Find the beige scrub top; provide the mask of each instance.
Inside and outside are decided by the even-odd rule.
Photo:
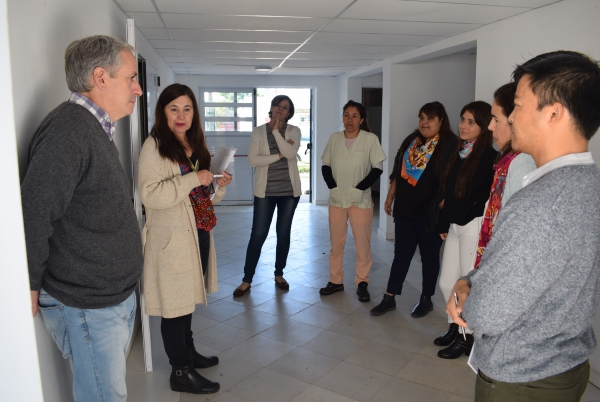
[[[339,132],[332,134],[321,157],[323,163],[331,166],[333,176],[338,186],[330,190],[329,205],[344,208],[348,208],[353,205],[359,208],[367,209],[372,207],[371,188],[362,191],[355,188],[370,172],[373,166],[386,160],[386,156],[375,134],[361,130],[350,148],[346,147],[344,132]]]

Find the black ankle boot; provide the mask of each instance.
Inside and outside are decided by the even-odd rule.
[[[387,312],[396,309],[396,304],[395,300],[394,295],[391,295],[391,296],[386,293],[384,293],[383,298],[379,305],[378,305],[372,309],[371,309],[370,313],[373,315],[382,315]]]
[[[464,353],[468,356],[470,355],[473,345],[474,340],[473,335],[469,334],[466,335],[466,340],[464,339],[462,334],[457,334],[455,341],[446,348],[439,351],[437,356],[444,359],[457,359]]]
[[[419,303],[415,306],[411,314],[412,318],[420,318],[425,316],[433,310],[433,305],[431,300],[431,296],[425,296],[421,295]]]
[[[215,366],[219,363],[219,358],[216,356],[204,356],[198,353],[193,345],[187,348],[188,353],[192,361],[193,366],[196,368],[207,368]]]
[[[178,392],[185,392],[197,394],[209,394],[218,392],[220,388],[219,383],[213,382],[200,375],[195,369],[191,363],[189,365],[182,367],[173,366],[170,378],[170,386],[173,391]]]
[[[458,333],[458,325],[454,323],[451,323],[447,332],[442,335],[434,340],[434,344],[438,346],[447,346],[451,344],[455,339]]]

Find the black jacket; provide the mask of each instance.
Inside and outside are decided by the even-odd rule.
[[[467,224],[475,218],[483,215],[485,204],[489,197],[491,186],[493,181],[494,171],[493,167],[497,157],[497,151],[491,147],[484,151],[471,180],[466,196],[461,200],[457,200],[455,196],[456,183],[458,178],[459,171],[465,160],[459,158],[449,171],[446,180],[445,190],[443,194],[443,199],[445,200],[443,218],[440,227],[440,233],[447,233],[451,223],[457,224],[463,226]]]
[[[433,230],[439,219],[439,209],[438,205],[440,201],[436,201],[436,196],[438,195],[440,187],[440,182],[450,158],[459,145],[459,140],[455,134],[449,134],[442,137],[436,147],[431,157],[416,186],[413,186],[400,176],[402,162],[404,154],[418,133],[413,133],[404,140],[395,158],[393,171],[390,176],[390,181],[396,180],[395,199],[393,209],[393,216],[413,217],[429,211],[428,230]]]

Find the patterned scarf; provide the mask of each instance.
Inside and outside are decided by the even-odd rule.
[[[434,137],[429,142],[422,145],[419,137],[416,137],[408,148],[404,155],[401,170],[401,177],[408,181],[411,185],[416,186],[432,155],[439,140],[439,134]]]
[[[480,231],[476,257],[474,265],[474,270],[478,268],[487,245],[491,239],[494,225],[502,206],[502,198],[506,181],[507,174],[511,163],[520,152],[513,150],[506,154],[494,167],[495,172],[492,185],[489,199]]]
[[[191,190],[189,196],[194,212],[197,228],[202,230],[209,231],[216,225],[216,217],[214,212],[214,208],[210,199],[212,186],[212,184],[208,186],[200,186]],[[182,176],[183,175],[194,172],[193,168],[188,164],[180,164],[179,165]]]
[[[468,157],[472,151],[476,140],[471,142],[463,141],[459,154],[460,159],[464,159]]]

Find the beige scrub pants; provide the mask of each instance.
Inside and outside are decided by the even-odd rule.
[[[348,208],[341,208],[329,205],[329,222],[331,249],[329,257],[330,265],[330,277],[329,281],[335,284],[342,284],[344,275],[343,266],[344,249],[348,228],[348,219],[352,230],[356,251],[356,272],[355,283],[365,282],[370,283],[368,278],[372,264],[372,257],[370,243],[371,241],[372,229],[373,205],[367,209],[359,208],[355,206]]]

